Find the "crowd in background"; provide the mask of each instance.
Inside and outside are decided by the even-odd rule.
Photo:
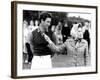
[[[79,26],[82,27],[83,35],[83,37],[86,41],[87,39],[88,45],[89,47],[90,45],[90,27],[91,29],[90,24],[89,22],[80,23],[76,22],[69,26],[67,22],[63,23],[60,21],[59,21],[57,25],[53,25],[50,27],[51,31],[53,31],[56,36],[57,42],[56,40],[56,45],[58,45],[64,43],[66,40],[67,39],[71,37],[71,34],[74,34],[76,37],[77,35],[73,33],[76,32]],[[22,39],[25,41],[23,41],[25,45],[26,40],[28,42],[30,41],[28,40],[29,38],[30,33],[34,30],[38,28],[39,24],[39,21],[38,20],[32,21],[34,20],[30,20],[30,22],[26,21],[28,20],[24,20],[23,23],[23,27],[24,33],[23,34],[24,38]],[[27,49],[22,49],[25,50],[26,50]],[[25,52],[27,51],[23,51]]]

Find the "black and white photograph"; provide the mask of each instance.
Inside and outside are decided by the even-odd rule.
[[[90,17],[91,17],[89,13],[78,13],[62,12],[38,11],[33,11],[23,10],[23,69],[27,69],[44,68],[51,68],[60,67],[58,68],[65,67],[73,67],[86,66],[90,66],[91,64],[91,56],[90,47],[91,43],[90,39],[91,23]]]
[[[15,36],[16,42],[15,52],[16,50],[15,56],[16,54],[15,59],[17,60],[12,61],[14,67],[18,69],[15,69],[16,77],[23,77],[28,76],[32,77],[37,76],[44,76],[66,74],[71,74],[69,75],[76,74],[95,73],[97,72],[97,23],[97,16],[96,11],[97,7],[96,6],[66,5],[54,4],[38,3],[34,3],[28,2],[30,3],[24,2],[18,2],[20,3],[16,3],[16,7],[12,10],[16,9],[16,14],[12,13],[17,17],[14,18],[13,25],[16,23],[15,28],[16,33]]]

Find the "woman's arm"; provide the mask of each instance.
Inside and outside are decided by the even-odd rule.
[[[45,39],[49,44],[48,45],[49,48],[54,52],[62,53],[63,52],[65,48],[65,44],[59,45],[55,45],[54,42],[52,42],[50,38],[45,34],[43,34]]]

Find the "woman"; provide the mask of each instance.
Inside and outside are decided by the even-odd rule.
[[[76,32],[72,32],[71,37],[72,38],[67,39],[65,43],[61,45],[56,45],[53,43],[52,42],[46,35],[45,38],[49,43],[49,49],[50,47],[53,51],[57,52],[61,52],[65,50],[67,50],[66,61],[64,65],[65,67],[69,67],[84,66],[88,66],[89,64],[89,56],[88,49],[88,45],[87,41],[83,39],[83,36],[82,29],[83,28],[79,27]],[[76,34],[77,34],[77,36],[73,35]]]
[[[83,36],[82,29],[83,28],[79,27],[76,33],[77,35],[77,37],[76,37],[72,35],[72,37],[71,38],[66,40],[65,45],[67,50],[67,54],[66,58],[67,60],[66,61],[66,65],[67,67],[80,66],[85,66],[89,65],[89,61],[88,63],[89,59],[88,46],[88,45],[87,41],[83,39]]]

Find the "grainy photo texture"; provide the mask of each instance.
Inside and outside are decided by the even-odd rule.
[[[88,13],[84,13],[66,12],[61,12],[43,11],[37,11],[23,10],[23,49],[23,69],[37,69],[46,68],[53,67],[51,68],[60,67],[58,68],[67,67],[75,67],[90,66],[91,64],[91,42],[90,44],[91,40],[91,14],[87,12]],[[46,34],[46,38],[45,36]]]
[[[98,24],[97,17],[97,6],[89,6],[62,4],[47,3],[27,2],[17,1],[13,1],[11,4],[11,77],[14,78],[38,77],[51,76],[58,76],[80,74],[84,74],[97,73],[97,43],[97,22]]]

